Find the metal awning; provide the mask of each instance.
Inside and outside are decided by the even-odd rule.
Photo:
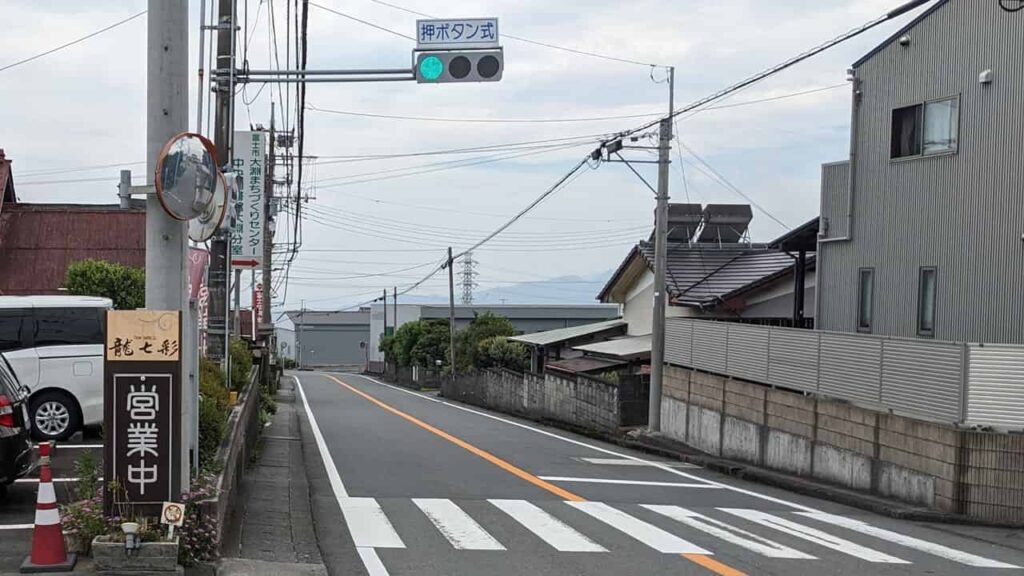
[[[612,357],[627,360],[637,360],[649,358],[651,353],[651,335],[638,336],[621,338],[598,343],[575,347],[574,350],[606,357]]]
[[[610,331],[624,330],[628,323],[623,320],[619,319],[601,322],[522,335],[508,338],[510,340],[533,346],[547,346],[561,343]]]
[[[596,357],[589,357],[585,356],[576,358],[547,362],[546,369],[572,374],[605,371],[620,367],[628,363],[620,360],[613,360]]]

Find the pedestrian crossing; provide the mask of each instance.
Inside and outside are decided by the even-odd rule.
[[[838,554],[873,564],[911,565],[914,552],[967,566],[998,569],[1020,569],[1016,565],[885,529],[860,520],[822,512],[770,511],[744,508],[719,508],[696,510],[674,505],[612,504],[588,501],[545,502],[543,506],[526,500],[498,499],[461,503],[441,498],[412,498],[411,503],[455,551],[500,551],[513,550],[484,525],[504,519],[532,534],[545,547],[560,552],[603,554],[622,546],[608,537],[614,533],[660,554],[707,555],[747,551],[766,558],[798,561],[822,559],[829,554]],[[408,529],[409,541],[418,544],[423,540],[402,524],[413,524],[407,516],[393,512],[398,504],[388,505],[397,520],[393,523],[377,498],[348,497],[340,499],[343,515],[357,549],[406,549],[406,544],[397,528]],[[497,512],[484,514],[481,505]],[[508,535],[508,526],[496,532]],[[522,538],[515,541],[522,547]]]

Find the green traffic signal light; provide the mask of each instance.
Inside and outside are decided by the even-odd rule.
[[[436,80],[444,73],[444,65],[441,59],[435,56],[429,56],[422,59],[419,64],[419,74],[421,78],[432,81]]]

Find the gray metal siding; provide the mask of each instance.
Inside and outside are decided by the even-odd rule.
[[[770,332],[760,329],[756,326],[748,326],[737,324],[728,326],[727,366],[729,375],[757,382],[765,382],[768,376],[769,338]]]
[[[666,362],[680,366],[692,366],[692,347],[693,323],[687,320],[677,319],[668,319],[666,323],[665,354]]]
[[[298,353],[302,366],[312,367],[317,366],[363,366],[366,360],[366,351],[359,346],[360,342],[368,342],[370,335],[369,325],[342,325],[328,326],[316,325],[302,328],[297,334],[297,345],[300,349]]]
[[[973,345],[968,348],[969,358],[969,374],[968,409],[967,420],[969,424],[983,424],[1016,429],[1024,428],[1024,348],[1012,346],[983,346]]]
[[[821,333],[821,359],[819,389],[820,393],[837,398],[844,398],[870,405],[881,404],[881,383],[882,339],[873,338],[858,338],[847,335],[830,333]]]
[[[821,179],[821,212],[822,222],[819,227],[830,238],[842,237],[848,233],[847,226],[847,218],[849,191],[849,161],[823,164]]]
[[[772,385],[797,389],[810,392],[816,392],[818,387],[817,380],[818,375],[819,343],[818,334],[809,330],[775,328],[770,331],[769,368],[768,383]]]
[[[922,415],[930,419],[948,422],[958,422],[962,420],[961,405],[961,395],[963,380],[962,368],[965,357],[965,348],[962,344],[933,342],[928,340],[885,340],[883,344],[882,378],[885,385],[882,390],[882,400],[884,405],[905,413]]]
[[[856,274],[859,267],[875,267],[874,333],[915,338],[919,267],[938,267],[935,338],[946,340],[1024,344],[1024,172],[1018,164],[1024,126],[1024,70],[1019,61],[1024,49],[1024,18],[1002,11],[996,1],[951,0],[907,33],[912,42],[906,48],[893,42],[858,68],[863,96],[859,112],[853,242],[822,244],[819,251],[820,315],[816,324],[824,330],[855,331],[857,296]],[[889,160],[892,109],[956,94],[960,99],[959,148],[955,154],[897,161]],[[977,83],[979,72],[992,69],[995,81],[988,86]]]
[[[698,369],[724,375],[727,371],[727,362],[728,324],[712,322],[693,322],[692,342],[693,366]]]

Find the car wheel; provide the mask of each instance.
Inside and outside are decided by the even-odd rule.
[[[66,440],[80,428],[81,424],[77,406],[69,395],[54,391],[48,391],[33,397],[30,403],[30,415],[33,436],[39,440]]]

